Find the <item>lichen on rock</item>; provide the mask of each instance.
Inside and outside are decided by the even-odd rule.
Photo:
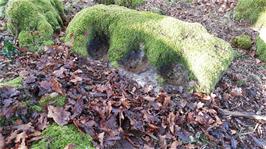
[[[18,36],[18,40],[21,47],[26,47],[33,51],[37,51],[40,45],[45,45],[53,43],[52,40],[52,36],[55,31],[59,30],[63,23],[62,18],[64,15],[62,2],[58,0],[9,0],[7,5],[6,12],[6,17],[8,22],[7,27],[14,35]]]
[[[71,125],[63,126],[59,126],[55,124],[53,124],[49,126],[42,132],[42,138],[41,140],[34,143],[33,144],[31,147],[33,149],[44,149],[48,148],[55,149],[64,149],[67,145],[72,144],[75,149],[91,149],[95,148],[92,145],[91,141],[91,137],[81,132],[79,132],[75,126]]]
[[[108,56],[109,60],[113,66],[119,66],[121,60],[132,50],[138,50],[140,44],[144,44],[144,51],[149,63],[159,69],[173,63],[178,63],[186,68],[189,72],[190,79],[195,79],[198,83],[197,91],[205,92],[209,92],[213,89],[223,73],[227,69],[234,57],[234,52],[229,43],[226,42],[209,34],[205,28],[200,23],[189,23],[174,18],[147,12],[141,12],[114,5],[97,5],[92,7],[84,9],[75,16],[70,23],[67,29],[66,38],[66,42],[72,46],[73,51],[83,56],[88,56],[88,52],[87,45],[95,36],[100,35],[108,37],[109,41],[109,45]]]

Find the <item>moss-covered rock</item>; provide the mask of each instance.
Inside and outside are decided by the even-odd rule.
[[[6,15],[8,22],[7,27],[13,34],[18,36],[19,43],[21,47],[27,47],[31,50],[37,50],[40,45],[44,45],[51,42],[53,33],[60,28],[63,24],[62,18],[64,14],[63,9],[63,5],[61,1],[57,0],[9,0],[6,10]]]
[[[252,40],[250,36],[248,35],[243,35],[245,34],[241,35],[240,35],[233,38],[232,43],[232,44],[238,48],[245,49],[250,49],[252,46]]]
[[[265,55],[266,51],[266,7],[266,1],[264,0],[239,0],[237,4],[235,12],[235,16],[237,20],[247,20],[251,22],[254,29],[259,32],[259,36],[258,36],[256,41],[257,55],[261,60],[266,61]]]
[[[142,4],[143,2],[144,4],[144,0],[96,0],[96,2],[102,4],[109,5],[113,4],[123,6],[130,8],[134,8]]]
[[[260,59],[266,62],[266,42],[259,37],[257,37],[256,41],[257,55]]]
[[[258,19],[264,15],[266,10],[266,1],[264,0],[238,0],[237,7],[236,5],[235,12],[235,16],[236,20],[247,20],[251,22],[252,24],[256,23]]]
[[[22,86],[22,81],[24,80],[20,77],[19,77],[6,81],[0,82],[0,87],[6,86],[11,87],[18,87]]]
[[[84,9],[75,16],[67,28],[66,41],[73,46],[73,51],[83,56],[88,56],[87,44],[97,36],[106,36],[109,40],[109,46],[108,54],[109,60],[113,66],[119,66],[121,60],[131,51],[140,49],[140,45],[144,45],[145,54],[150,64],[158,68],[163,67],[172,63],[179,63],[190,71],[190,78],[198,80],[198,91],[209,92],[213,89],[223,73],[229,66],[234,56],[234,52],[230,46],[230,44],[209,34],[205,28],[201,24],[185,22],[174,18],[160,15],[148,12],[142,12],[133,10],[118,6],[112,5],[108,6],[104,5],[97,5],[92,7]]]
[[[54,149],[64,149],[67,145],[72,144],[75,146],[75,149],[90,149],[94,148],[92,145],[91,141],[91,137],[81,132],[79,132],[75,126],[71,125],[63,126],[59,126],[54,124],[49,126],[42,132],[42,134],[43,138],[39,141],[32,144],[31,149],[45,149],[49,148]]]

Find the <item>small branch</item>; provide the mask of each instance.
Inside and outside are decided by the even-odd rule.
[[[266,115],[258,115],[250,113],[245,112],[231,111],[223,109],[218,108],[218,111],[224,115],[229,116],[238,117],[242,117],[251,118],[257,120],[261,120],[266,121]]]

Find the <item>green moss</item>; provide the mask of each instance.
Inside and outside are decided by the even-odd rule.
[[[160,76],[158,76],[157,75],[156,80],[158,83],[158,84],[162,86],[163,85],[164,85],[166,80],[162,77]]]
[[[43,107],[49,104],[51,104],[55,106],[63,107],[65,104],[66,98],[65,96],[61,96],[57,95],[58,96],[49,95],[47,96],[46,96],[40,99],[39,104],[39,105]]]
[[[251,22],[252,24],[256,22],[261,15],[262,12],[266,10],[266,1],[264,0],[238,0],[237,7],[236,5],[235,12],[235,18],[238,20],[247,20]]]
[[[109,5],[112,4],[123,6],[130,8],[135,8],[145,2],[143,1],[145,0],[97,0],[95,1],[101,4]]]
[[[238,86],[245,86],[246,85],[246,81],[244,80],[237,80],[237,82],[236,82]]]
[[[120,61],[126,56],[129,51],[138,49],[142,42],[145,46],[144,50],[150,64],[158,68],[163,67],[172,63],[179,63],[190,71],[190,76],[198,81],[199,86],[197,91],[210,92],[218,81],[223,72],[228,68],[234,56],[234,52],[230,46],[230,44],[209,34],[203,26],[197,23],[190,23],[181,21],[174,18],[160,15],[148,12],[143,12],[127,9],[126,8],[113,5],[109,6],[101,5],[97,5],[92,7],[84,9],[76,15],[70,23],[67,29],[66,42],[73,46],[73,51],[83,56],[88,56],[87,48],[87,44],[95,34],[95,32],[100,33],[108,37],[110,46],[108,53],[109,61],[117,66],[118,66]]]
[[[43,139],[42,139],[39,141],[32,144],[31,149],[45,149],[49,148],[54,149],[61,149],[65,148],[68,144],[72,144],[75,145],[75,149],[90,149],[94,148],[92,145],[90,136],[78,131],[73,125],[64,126],[60,126],[53,124],[46,128],[42,133]]]
[[[238,48],[245,49],[250,49],[252,46],[252,40],[250,36],[248,35],[240,35],[235,37],[234,37],[232,41],[232,44]]]
[[[264,61],[266,61],[266,43],[259,37],[257,37],[256,43],[257,53],[256,53],[259,58]]]
[[[61,17],[63,17],[63,3],[58,0],[10,0],[7,5],[6,12],[7,20],[8,22],[7,27],[13,34],[18,36],[19,43],[21,47],[26,47],[33,51],[38,50],[40,45],[46,45],[47,41],[51,41],[53,33],[60,28],[63,24]]]
[[[22,86],[22,81],[24,80],[20,77],[17,77],[17,78],[10,80],[2,82],[0,82],[0,87],[6,86],[13,87],[18,87]]]
[[[43,110],[41,106],[35,105],[33,105],[29,108],[33,111],[38,112],[42,112]]]

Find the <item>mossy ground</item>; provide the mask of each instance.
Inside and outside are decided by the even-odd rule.
[[[78,53],[83,56],[88,56],[87,47],[87,43],[89,42],[99,34],[108,37],[110,48],[109,46],[108,56],[109,60],[114,66],[118,66],[120,61],[132,50],[139,50],[140,44],[144,44],[144,50],[150,64],[151,64],[158,68],[166,66],[172,63],[179,63],[189,70],[191,78],[197,80],[199,85],[197,91],[210,92],[218,81],[221,75],[227,68],[230,64],[234,56],[234,52],[228,43],[209,34],[203,26],[197,23],[189,23],[178,20],[174,18],[160,15],[148,12],[141,12],[114,5],[97,5],[90,8],[84,9],[76,15],[70,23],[67,29],[66,42],[72,44],[74,52]]]
[[[33,112],[44,112],[45,107],[48,105],[52,105],[58,107],[62,107],[64,106],[66,102],[66,98],[65,96],[57,95],[56,96],[52,95],[49,95],[45,96],[38,100],[38,102],[33,102],[29,99],[28,99],[24,102],[23,103],[23,104],[25,107],[26,108]]]
[[[0,87],[6,86],[11,87],[18,87],[22,86],[22,81],[24,80],[20,77],[19,77],[6,81],[0,82]]]
[[[37,112],[42,112],[45,106],[46,107],[48,105],[53,105],[57,107],[63,107],[65,105],[66,101],[66,97],[65,96],[57,95],[59,96],[55,96],[47,95],[49,96],[42,97],[38,102],[33,104],[34,103],[26,102],[26,106],[31,110]]]
[[[49,126],[42,132],[42,134],[43,138],[39,141],[32,144],[31,149],[45,149],[49,148],[54,149],[64,149],[67,145],[71,144],[75,145],[75,149],[90,149],[94,148],[91,143],[91,139],[90,136],[78,131],[76,127],[72,125],[62,126],[60,126],[53,124]]]
[[[232,44],[238,48],[246,49],[250,49],[252,46],[252,40],[250,36],[248,35],[243,35],[245,34],[241,35],[240,35],[233,38],[232,43]]]
[[[46,96],[40,99],[39,103],[40,107],[41,105],[42,107],[47,105],[50,104],[55,105],[53,106],[63,107],[65,103],[66,99],[66,97],[64,96],[59,95],[55,96],[51,95],[47,95],[49,96]]]
[[[58,0],[10,0],[7,5],[6,12],[6,17],[8,22],[7,27],[14,35],[18,36],[19,43],[21,47],[26,47],[33,51],[38,50],[40,45],[45,45],[53,43],[52,38],[53,33],[60,28],[64,24],[61,18],[64,14],[63,13],[63,4]]]

